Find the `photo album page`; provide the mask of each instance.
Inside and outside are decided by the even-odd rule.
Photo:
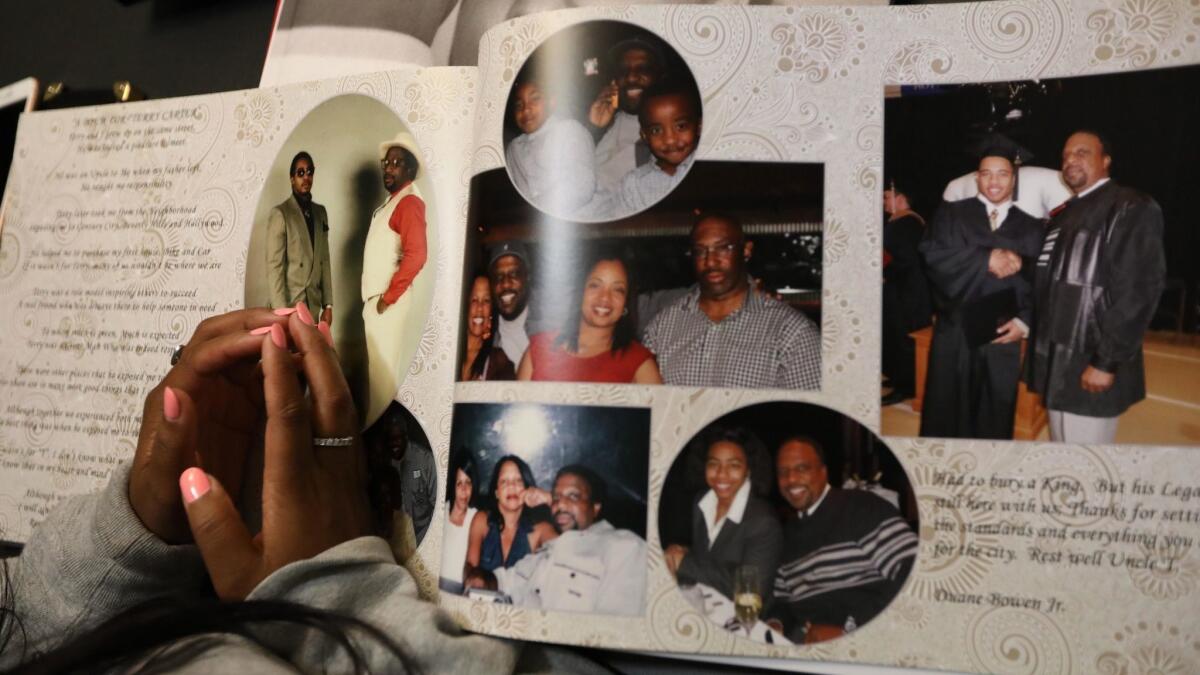
[[[813,661],[1006,673],[1185,672],[1200,669],[1200,637],[1193,620],[1200,593],[1200,282],[1188,195],[1200,153],[1200,4],[1167,0],[1016,0],[935,6],[619,6],[526,14],[480,33],[477,67],[419,67],[239,92],[23,115],[0,223],[0,310],[11,318],[0,344],[0,539],[19,543],[60,499],[97,489],[135,449],[144,399],[203,318],[245,306],[307,306],[331,321],[333,340],[360,414],[374,505],[390,523],[392,549],[423,591],[468,630],[507,638],[794,667]]]

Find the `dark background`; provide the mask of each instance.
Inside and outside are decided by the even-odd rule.
[[[490,488],[493,469],[499,459],[508,454],[517,454],[531,466],[537,486],[551,492],[556,473],[564,466],[576,463],[583,464],[601,476],[607,482],[608,500],[602,507],[601,516],[615,527],[631,530],[644,539],[646,535],[650,428],[650,410],[643,408],[522,404],[467,403],[455,405],[450,440],[450,455],[464,450],[473,456],[478,467],[480,509],[490,506]],[[548,421],[550,434],[542,449],[520,448],[515,452],[505,447],[502,434],[496,427],[510,412],[523,408],[540,410]]]
[[[867,428],[839,412],[817,405],[798,402],[772,402],[752,405],[728,413],[710,423],[705,429],[717,426],[746,429],[752,432],[762,441],[771,457],[771,470],[774,475],[774,454],[783,440],[792,435],[806,435],[820,443],[825,452],[829,484],[838,489],[848,477],[871,479],[878,475],[880,484],[899,493],[900,513],[918,531],[918,512],[911,486],[899,462],[888,447]],[[692,515],[695,503],[708,487],[704,481],[703,460],[706,451],[696,439],[704,435],[702,429],[675,459],[665,479],[658,514],[660,539],[663,547],[676,543],[690,546]],[[770,500],[782,519],[790,507],[779,492],[773,474],[770,479],[772,486]]]
[[[160,0],[141,2],[41,0],[27,2],[3,1],[3,19],[0,23],[0,85],[33,75],[43,83],[59,80],[76,90],[109,90],[114,80],[130,80],[154,99],[257,87],[274,19],[275,0]]]
[[[38,0],[34,2],[7,1],[0,4],[4,15],[0,23],[0,87],[31,76],[39,80],[39,97],[53,81],[66,85],[62,95],[36,105],[40,109],[111,103],[115,101],[112,88],[115,81],[127,80],[148,97],[155,99],[258,87],[274,22],[275,0],[159,0],[144,2]],[[13,149],[19,108],[0,111],[0,195],[4,191]]]
[[[599,91],[617,76],[608,57],[609,49],[625,39],[640,39],[659,49],[663,57],[666,77],[677,79],[685,78],[695,84],[692,74],[678,53],[659,37],[632,24],[614,21],[589,21],[569,27],[555,33],[536,48],[522,66],[518,78],[528,75],[531,69],[538,69],[540,81],[543,75],[547,75],[557,102],[557,112],[563,116],[572,117],[586,125],[588,110]],[[513,120],[513,103],[510,92],[504,119],[504,144],[520,133]],[[598,71],[589,74],[585,69],[585,62],[594,58]]]
[[[486,248],[500,241],[546,242],[548,250],[542,260],[531,253],[533,271],[562,263],[558,256],[575,256],[593,240],[626,245],[645,265],[634,263],[641,291],[692,285],[694,281],[690,258],[684,254],[690,246],[689,231],[699,213],[726,213],[738,218],[755,246],[749,272],[772,288],[786,285],[820,290],[822,253],[819,227],[808,233],[800,223],[820,224],[823,217],[823,164],[698,161],[679,186],[656,205],[638,214],[610,223],[583,224],[554,220],[532,207],[516,192],[504,169],[495,169],[472,177],[466,266],[467,279],[486,272]]]
[[[690,256],[690,230],[699,213],[724,213],[738,218],[754,247],[747,271],[770,292],[785,286],[805,291],[784,298],[820,324],[820,297],[822,285],[822,240],[824,164],[697,161],[678,187],[650,209],[617,221],[583,224],[552,219],[528,204],[516,191],[503,167],[475,175],[471,182],[467,240],[464,254],[463,321],[473,278],[486,274],[487,251],[498,242],[517,240],[527,244],[530,260],[531,304],[539,306],[539,315],[553,324],[568,314],[566,307],[580,300],[576,274],[580,259],[595,245],[615,249],[627,265],[635,294],[690,287],[695,281]]]
[[[885,100],[885,176],[910,195],[915,210],[929,220],[948,181],[976,169],[979,160],[968,152],[972,132],[985,125],[1001,122],[1013,107],[1023,111],[1020,121],[1001,125],[1004,131],[1036,155],[1028,164],[1060,169],[1062,148],[1070,133],[1086,127],[1107,135],[1112,143],[1112,176],[1115,181],[1145,191],[1159,203],[1164,212],[1168,286],[1155,327],[1175,327],[1181,318],[1185,329],[1195,333],[1200,327],[1196,307],[1200,292],[1200,266],[1194,263],[1200,247],[1200,230],[1194,196],[1200,185],[1200,66],[1027,82],[905,88],[903,96]],[[1185,317],[1177,317],[1181,292],[1187,297]]]

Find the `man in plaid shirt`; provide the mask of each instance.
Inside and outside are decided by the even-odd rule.
[[[746,240],[740,223],[730,216],[711,214],[698,219],[691,232],[691,256],[697,284],[688,295],[659,312],[647,327],[642,342],[655,353],[664,382],[671,385],[818,390],[821,377],[820,359],[821,343],[819,329],[802,313],[781,302],[752,291],[746,268],[754,243]]]

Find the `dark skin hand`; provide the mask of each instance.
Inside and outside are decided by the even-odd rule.
[[[1115,374],[1100,370],[1094,367],[1089,365],[1084,371],[1081,376],[1080,385],[1084,390],[1090,393],[1102,393],[1112,387],[1115,380]]]
[[[594,126],[602,129],[606,128],[612,123],[617,107],[615,102],[618,92],[618,83],[614,80],[600,90],[589,108],[589,122]]]
[[[994,344],[1006,344],[1020,341],[1024,337],[1024,333],[1014,318],[997,329],[998,337],[991,342]]]
[[[498,583],[494,574],[477,568],[473,568],[466,573],[464,580],[464,589],[474,588],[490,590],[494,591],[498,589]]]
[[[290,563],[312,557],[343,542],[372,533],[366,486],[366,459],[356,425],[357,415],[344,377],[334,353],[316,327],[292,315],[285,330],[278,325],[272,327],[270,337],[260,343],[263,379],[261,385],[265,410],[264,461],[262,492],[262,532],[252,536],[219,479],[196,468],[187,469],[178,480],[192,533],[218,596],[224,600],[242,600],[272,572]],[[329,447],[312,445],[314,437],[352,437],[351,446]],[[298,363],[289,348],[289,338],[299,356]]]
[[[807,623],[805,627],[805,637],[804,644],[813,644],[837,638],[845,634],[844,629],[835,625],[827,624],[817,624]],[[765,622],[771,629],[781,634],[785,633],[783,623],[777,619],[770,619]]]
[[[682,561],[689,552],[688,548],[678,544],[670,544],[664,552],[664,560],[669,572],[673,575],[677,574]]]
[[[989,257],[988,271],[998,278],[1005,278],[1019,272],[1022,266],[1022,262],[1020,257],[1015,252],[1004,249],[993,249]]]
[[[199,466],[220,479],[235,496],[240,493],[245,458],[255,445],[263,408],[262,385],[256,369],[264,336],[249,331],[288,321],[267,309],[248,309],[207,319],[198,326],[177,363],[158,386],[148,393],[143,409],[143,420],[129,482],[129,503],[147,529],[166,542],[174,544],[191,542],[192,538],[178,493],[177,480],[181,471],[190,466]],[[171,399],[178,412],[174,420],[166,418],[163,407]],[[202,415],[205,422],[197,424],[197,415]]]
[[[812,644],[837,638],[845,634],[844,628],[838,626],[826,624],[808,624],[805,636],[805,644]]]

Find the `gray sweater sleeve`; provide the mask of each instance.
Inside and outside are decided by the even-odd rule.
[[[168,546],[145,528],[129,504],[127,493],[129,465],[124,464],[115,469],[108,485],[100,492],[71,498],[54,509],[33,531],[20,557],[8,560],[13,606],[23,630],[18,630],[0,656],[0,668],[12,666],[34,651],[48,649],[67,635],[82,632],[121,611],[159,595],[198,593],[205,585],[205,571],[195,546]]]
[[[144,528],[127,499],[128,464],[117,469],[104,491],[70,499],[55,509],[34,531],[19,558],[8,560],[11,587],[13,607],[24,628],[0,654],[0,668],[9,668],[66,638],[83,632],[120,611],[157,596],[206,593],[204,567],[195,546],[168,546]],[[295,562],[276,571],[253,590],[248,599],[286,600],[362,619],[385,632],[424,673],[574,672],[603,671],[588,660],[561,648],[533,645],[470,634],[460,629],[448,613],[419,598],[411,573],[395,563],[388,544],[378,537],[364,537],[343,543],[311,559]],[[291,666],[254,643],[230,635],[214,643],[182,670],[190,672],[237,671],[251,673],[291,672]],[[261,630],[260,637],[306,671],[342,672],[349,663],[333,641],[320,634],[293,627]],[[360,640],[372,672],[396,672],[395,658],[379,645]]]
[[[513,671],[520,651],[520,644],[467,633],[458,627],[449,614],[419,597],[415,580],[405,568],[396,564],[386,540],[376,537],[362,537],[339,545],[311,559],[295,562],[276,571],[251,592],[247,600],[266,599],[289,601],[357,618],[374,626],[389,636],[423,673],[458,672],[504,673]],[[295,663],[333,672],[343,671],[351,665],[336,645],[314,633],[293,628],[265,634],[273,645],[290,655]],[[395,659],[383,646],[361,641],[372,672],[388,672],[395,669]]]

